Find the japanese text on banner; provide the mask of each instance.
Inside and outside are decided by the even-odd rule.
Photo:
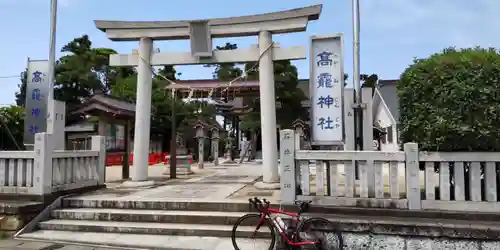
[[[341,101],[339,96],[332,96],[328,90],[334,88],[341,87],[337,85],[342,83],[339,75],[332,75],[331,73],[333,68],[339,67],[339,60],[340,56],[325,50],[317,55],[317,73],[316,82],[317,94],[315,104],[317,106],[315,110],[339,108],[341,107]],[[339,116],[333,116],[334,112],[322,112],[316,116],[315,124],[316,128],[322,130],[329,130],[338,129],[342,126],[340,124],[342,121]]]
[[[26,97],[24,131],[24,144],[29,145],[34,145],[34,134],[42,132],[46,132],[47,122],[47,109],[48,101],[46,96],[49,90],[46,73],[48,70],[48,60],[35,60],[31,61],[29,60],[26,74],[26,88],[25,93]]]

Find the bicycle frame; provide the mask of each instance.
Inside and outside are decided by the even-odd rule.
[[[282,210],[267,208],[263,208],[265,209],[261,212],[261,216],[258,223],[257,228],[258,229],[264,222],[267,218],[272,224],[273,222],[273,227],[277,229],[280,234],[282,239],[286,241],[289,246],[313,245],[317,243],[313,241],[298,242],[295,242],[289,239],[285,232],[276,221],[272,218],[271,217],[272,214],[281,214],[293,217],[297,227],[301,220],[301,215],[297,213],[293,213],[281,211]]]

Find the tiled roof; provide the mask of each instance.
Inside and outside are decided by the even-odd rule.
[[[88,102],[96,101],[108,106],[121,110],[132,112],[135,112],[135,104],[122,101],[113,98],[108,96],[100,95],[94,95]]]

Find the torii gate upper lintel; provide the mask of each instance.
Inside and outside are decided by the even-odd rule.
[[[272,34],[279,34],[305,31],[309,21],[318,19],[323,5],[316,5],[307,7],[263,14],[237,17],[187,21],[163,21],[159,22],[139,21],[111,21],[95,20],[96,27],[105,33],[110,40],[117,41],[139,41],[139,53],[110,55],[110,66],[138,66],[136,112],[135,128],[134,163],[132,181],[137,182],[148,181],[148,159],[150,135],[151,95],[152,88],[151,65],[182,65],[201,64],[259,62],[260,99],[262,108],[261,112],[263,171],[263,186],[270,188],[279,188],[279,178],[278,167],[275,98],[273,60],[288,60],[305,59],[307,55],[306,49],[300,46],[285,48],[273,45]],[[242,36],[258,36],[258,46],[245,49],[239,49],[227,51],[213,51],[212,44],[212,38],[230,37],[239,37]],[[153,40],[178,40],[189,39],[191,43],[191,52],[152,53]]]

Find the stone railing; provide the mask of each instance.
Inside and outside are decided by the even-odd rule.
[[[15,194],[28,194],[35,193],[34,182],[34,169],[35,151],[0,151],[0,194],[4,193]]]
[[[105,138],[101,136],[93,136],[91,150],[68,151],[53,150],[53,144],[51,140],[51,135],[46,133],[37,133],[35,137],[34,151],[0,151],[0,194],[17,194],[42,195],[49,194],[53,192],[64,191],[104,184],[105,168],[104,164],[105,158]]]
[[[404,152],[358,151],[297,150],[295,144],[296,137],[293,130],[282,130],[280,134],[281,184],[281,201],[286,204],[298,200],[313,200],[316,204],[338,206],[393,208],[416,210],[425,210],[430,209],[447,210],[492,212],[500,210],[500,199],[498,190],[499,180],[497,171],[500,160],[500,153],[452,152],[419,152],[417,143],[408,143],[404,144]],[[358,179],[356,179],[355,165],[358,164]]]

